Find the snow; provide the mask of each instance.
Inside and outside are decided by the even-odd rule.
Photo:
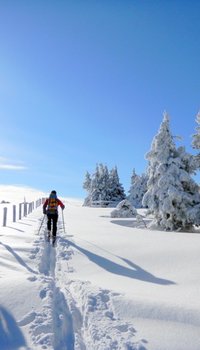
[[[132,205],[129,201],[130,200],[125,199],[118,203],[115,210],[111,211],[111,217],[116,218],[125,218],[136,217],[137,215],[137,211]]]
[[[200,324],[200,284],[199,277],[200,255],[200,233],[152,231],[146,228],[134,218],[110,218],[111,208],[91,208],[82,206],[82,200],[65,199],[64,224],[61,211],[59,212],[58,237],[55,248],[46,239],[46,221],[38,234],[43,216],[41,206],[28,215],[15,223],[10,221],[6,227],[0,228],[0,350],[73,350],[108,350],[112,349],[135,350],[199,350],[200,346],[199,328]],[[0,186],[1,199],[18,203],[26,197],[27,201],[39,198],[45,194],[32,189]],[[0,205],[0,221],[2,217],[2,210],[5,204]],[[142,209],[139,213],[144,215],[146,209]]]

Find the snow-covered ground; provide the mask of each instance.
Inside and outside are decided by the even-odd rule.
[[[45,220],[38,235],[43,217],[41,206],[16,223],[9,221],[6,227],[0,228],[0,350],[43,350],[108,350],[112,349],[141,350],[200,350],[200,281],[199,277],[200,255],[200,233],[193,233],[150,231],[133,219],[110,218],[111,209],[82,207],[81,200],[65,199],[64,221],[59,211],[58,236],[56,247],[47,242],[45,236],[46,223]],[[5,200],[13,202],[37,199],[44,194],[25,188],[20,190],[13,187],[0,187],[0,201]],[[0,219],[2,222],[2,210],[5,204],[0,204]]]

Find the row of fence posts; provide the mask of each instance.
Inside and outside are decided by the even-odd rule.
[[[23,215],[24,218],[34,210],[34,208],[38,208],[44,201],[46,199],[42,198],[39,198],[41,199],[36,200],[35,204],[34,201],[28,203],[28,202],[19,203],[18,219],[21,220]],[[5,207],[3,209],[3,226],[5,227],[7,224],[7,219],[8,209],[9,208]],[[17,221],[17,206],[15,205],[13,205],[13,214],[12,221],[15,222]]]

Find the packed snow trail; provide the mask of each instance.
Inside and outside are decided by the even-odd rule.
[[[51,338],[53,350],[74,350],[74,339],[73,324],[71,314],[65,298],[63,293],[57,285],[56,272],[56,261],[57,257],[56,252],[56,247],[53,246],[52,243],[47,241],[46,236],[46,230],[44,227],[41,234],[42,245],[43,247],[41,253],[39,269],[40,273],[44,275],[44,281],[46,281],[48,285],[45,290],[40,291],[43,298],[46,297],[48,291],[51,300],[50,305],[51,303],[52,322],[52,326],[51,324],[53,334]],[[59,220],[58,225],[58,229],[60,235],[61,229],[62,224]]]
[[[58,225],[58,235],[55,248],[51,242],[46,241],[46,234],[45,221],[39,236],[35,241],[36,248],[34,258],[39,261],[39,266],[40,280],[43,286],[40,291],[40,298],[44,301],[43,310],[39,314],[32,312],[18,323],[22,326],[26,326],[29,322],[32,335],[32,341],[37,346],[41,346],[41,349],[68,350],[116,350],[125,349],[134,350],[138,349],[142,350],[146,348],[138,342],[132,342],[135,335],[135,330],[131,324],[122,321],[118,318],[115,318],[111,300],[113,296],[110,291],[92,287],[90,283],[81,281],[74,281],[70,278],[73,274],[73,264],[70,264],[70,260],[73,259],[73,251],[74,243],[65,238],[63,234],[63,224],[59,220]]]

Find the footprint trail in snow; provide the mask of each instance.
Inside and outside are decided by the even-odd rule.
[[[73,275],[73,249],[62,231],[62,223],[58,223],[58,236],[56,245],[54,248],[51,243],[46,240],[45,233],[45,229],[42,229],[39,237],[35,240],[34,247],[29,258],[38,260],[39,275],[28,278],[33,282],[39,280],[41,287],[39,291],[39,297],[42,302],[42,310],[40,312],[32,311],[17,323],[22,327],[28,326],[32,339],[33,344],[37,349],[62,350],[145,350],[143,341],[138,342],[134,340],[136,332],[132,325],[117,318],[114,314],[114,309],[112,305],[112,299],[116,296],[111,291],[92,286],[90,282],[85,282],[72,279]]]

